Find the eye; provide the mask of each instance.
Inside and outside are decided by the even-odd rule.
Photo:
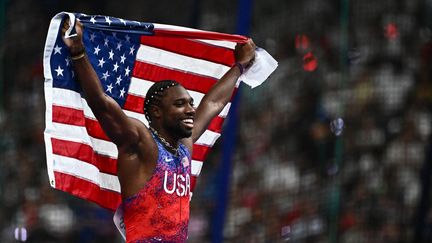
[[[173,104],[175,105],[173,106],[180,107],[184,105],[184,102],[180,100],[181,101],[177,101]]]

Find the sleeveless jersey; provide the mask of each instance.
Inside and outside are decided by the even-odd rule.
[[[153,135],[158,147],[158,159],[156,167],[152,175],[146,184],[138,193],[131,197],[124,200],[122,204],[124,225],[126,232],[126,242],[185,242],[187,238],[188,225],[189,219],[190,196],[191,156],[187,148],[182,143],[180,145],[177,157],[167,151],[160,141],[158,137]]]

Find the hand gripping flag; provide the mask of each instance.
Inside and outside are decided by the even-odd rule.
[[[175,80],[186,88],[197,104],[215,83],[228,71],[235,61],[233,51],[236,44],[248,41],[246,37],[160,24],[146,23],[105,16],[92,16],[62,12],[58,14],[51,20],[44,50],[44,63],[46,114],[46,128],[44,134],[46,149],[48,174],[51,186],[76,196],[96,203],[114,211],[121,202],[120,186],[117,176],[117,149],[105,134],[83,97],[82,90],[76,81],[67,47],[63,43],[61,29],[65,17],[69,16],[72,24],[65,36],[74,36],[75,19],[79,19],[84,26],[83,40],[88,57],[100,80],[106,94],[112,97],[129,117],[133,117],[148,125],[143,112],[145,95],[149,87],[155,82],[167,79]],[[214,118],[205,132],[194,145],[191,164],[192,170],[192,191],[204,161],[210,149],[220,135],[222,125],[230,107],[229,102],[221,113]]]

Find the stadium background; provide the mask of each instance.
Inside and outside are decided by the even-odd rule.
[[[96,206],[50,188],[47,178],[43,138],[44,120],[42,53],[50,18],[60,11],[75,11],[90,14],[101,14],[142,21],[173,24],[229,33],[238,31],[238,16],[252,3],[248,34],[279,61],[279,67],[267,82],[253,90],[243,86],[239,104],[237,141],[232,160],[225,214],[220,204],[223,200],[221,175],[226,171],[220,169],[223,155],[223,136],[218,142],[204,165],[192,203],[189,242],[219,242],[221,233],[225,242],[432,242],[432,214],[430,210],[432,103],[432,10],[432,0],[370,0],[354,1],[306,0],[302,1],[272,0],[211,1],[199,0],[175,1],[142,1],[134,0],[112,1],[0,0],[0,7],[0,223],[0,242],[122,242],[112,222],[112,214]],[[345,131],[338,138],[330,131],[329,122],[339,116],[345,120]],[[221,228],[217,220],[224,222]]]

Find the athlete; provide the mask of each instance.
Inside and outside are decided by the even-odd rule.
[[[255,45],[250,38],[246,44],[238,44],[235,49],[235,57],[236,63],[212,88],[204,97],[198,107],[194,107],[194,101],[185,88],[175,81],[167,80],[157,82],[148,90],[144,107],[144,113],[149,122],[149,129],[138,120],[126,116],[119,105],[112,98],[105,94],[96,73],[88,60],[82,38],[83,27],[79,20],[76,25],[77,36],[70,38],[63,38],[64,42],[69,49],[75,73],[85,95],[86,101],[107,135],[116,144],[118,151],[118,176],[121,187],[122,203],[127,242],[185,242],[187,238],[187,230],[189,218],[190,182],[192,145],[204,132],[212,119],[219,114],[229,101],[237,80],[243,71],[250,66],[255,54]],[[63,28],[63,35],[69,27],[69,21],[65,21]]]

